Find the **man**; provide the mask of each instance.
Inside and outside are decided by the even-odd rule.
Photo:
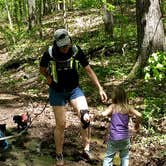
[[[43,55],[40,62],[40,72],[46,77],[49,88],[49,96],[50,104],[53,108],[54,113],[56,122],[56,126],[54,134],[55,139],[56,151],[56,161],[57,159],[56,165],[60,166],[64,165],[63,156],[64,131],[65,127],[65,111],[66,113],[65,105],[69,102],[78,115],[81,120],[82,130],[82,138],[84,150],[84,154],[91,159],[90,146],[90,120],[87,101],[82,91],[79,86],[78,63],[80,63],[94,84],[98,89],[102,101],[105,102],[107,101],[107,96],[100,84],[96,75],[90,66],[88,61],[80,47],[73,45],[70,37],[67,30],[63,29],[57,29],[54,34],[54,41],[53,46],[48,49]]]

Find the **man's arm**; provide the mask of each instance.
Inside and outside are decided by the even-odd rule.
[[[98,79],[95,73],[90,66],[91,65],[87,65],[85,68],[85,70],[88,75],[92,81],[94,85],[98,88],[99,92],[99,93],[101,97],[102,102],[106,102],[107,100],[107,96],[103,89],[103,88],[100,84]]]
[[[50,74],[48,73],[46,68],[45,67],[41,67],[40,65],[40,73],[45,76],[45,77],[47,80],[48,85],[52,85],[51,84],[53,80]]]

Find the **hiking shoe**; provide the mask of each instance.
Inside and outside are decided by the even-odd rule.
[[[92,153],[92,152],[88,150],[84,150],[83,153],[84,158],[90,160],[95,160],[95,157]]]
[[[60,154],[56,154],[56,166],[64,166],[63,154],[59,153]]]

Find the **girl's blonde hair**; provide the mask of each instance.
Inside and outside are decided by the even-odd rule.
[[[117,86],[115,87],[114,88],[112,94],[112,103],[118,106],[118,112],[127,113],[129,113],[129,111],[128,98],[126,93],[123,87],[121,86]]]

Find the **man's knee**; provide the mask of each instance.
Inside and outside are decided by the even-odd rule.
[[[89,111],[86,109],[84,110],[80,110],[81,120],[81,121],[83,125],[83,127],[82,125],[83,129],[85,129],[89,127],[90,125]],[[88,116],[89,119],[87,120],[85,120],[85,116]]]
[[[55,117],[56,127],[56,129],[63,130],[65,129],[66,124],[65,111],[66,113],[65,107],[59,106],[54,106],[53,109]]]
[[[60,123],[56,123],[56,129],[60,130],[64,130],[66,126],[66,122],[62,122]]]

